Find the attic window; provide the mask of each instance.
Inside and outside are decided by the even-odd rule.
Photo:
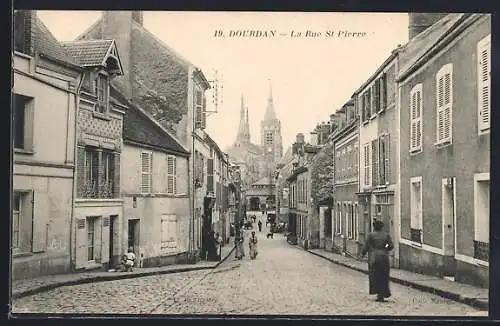
[[[98,74],[96,79],[95,82],[95,93],[97,97],[97,102],[95,107],[95,111],[100,113],[104,113],[107,111],[108,97],[108,78],[106,75],[102,74]]]

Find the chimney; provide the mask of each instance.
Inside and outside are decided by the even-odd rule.
[[[15,10],[13,18],[14,50],[32,56],[34,55],[34,35],[35,31],[34,26],[35,18],[36,14],[34,10]]]
[[[429,27],[448,14],[444,13],[409,13],[409,27],[408,25],[409,40],[413,39],[416,36],[421,33]]]
[[[143,26],[143,12],[141,11],[132,11],[132,19],[137,23],[142,26]]]
[[[318,133],[313,131],[313,132],[310,133],[310,144],[315,146],[318,145]]]
[[[304,135],[302,133],[298,133],[296,136],[296,143],[303,144],[304,142]]]

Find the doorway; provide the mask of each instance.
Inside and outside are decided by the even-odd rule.
[[[128,246],[127,251],[129,248],[133,248],[134,254],[135,252],[136,257],[139,257],[139,234],[140,228],[139,219],[129,219],[128,222]]]
[[[118,262],[119,258],[119,254],[116,254],[115,251],[119,248],[118,246],[119,236],[118,229],[117,225],[118,217],[117,215],[112,215],[111,217],[110,215],[109,236],[109,262],[111,266],[115,266]]]

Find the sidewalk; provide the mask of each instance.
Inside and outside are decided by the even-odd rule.
[[[480,310],[488,311],[488,289],[481,288],[444,279],[438,277],[414,273],[406,270],[391,268],[390,273],[390,281],[412,287],[422,291],[428,292],[459,302],[472,306]],[[310,253],[328,260],[334,263],[363,273],[368,274],[368,267],[366,261],[359,261],[355,259],[321,249],[309,249]],[[301,249],[301,247],[295,246]]]
[[[213,269],[217,267],[231,255],[234,249],[232,240],[229,244],[225,244],[222,248],[221,261],[200,261],[195,264],[183,264],[169,265],[160,267],[142,268],[134,268],[134,272],[107,272],[103,271],[53,275],[24,280],[20,280],[12,281],[12,299],[16,299],[27,296],[46,291],[63,286],[74,285],[115,280],[174,273]]]

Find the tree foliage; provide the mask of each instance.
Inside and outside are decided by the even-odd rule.
[[[311,193],[314,207],[318,206],[320,201],[324,200],[332,196],[333,182],[333,144],[327,144],[316,154],[310,167],[311,171],[311,177],[312,189]]]

